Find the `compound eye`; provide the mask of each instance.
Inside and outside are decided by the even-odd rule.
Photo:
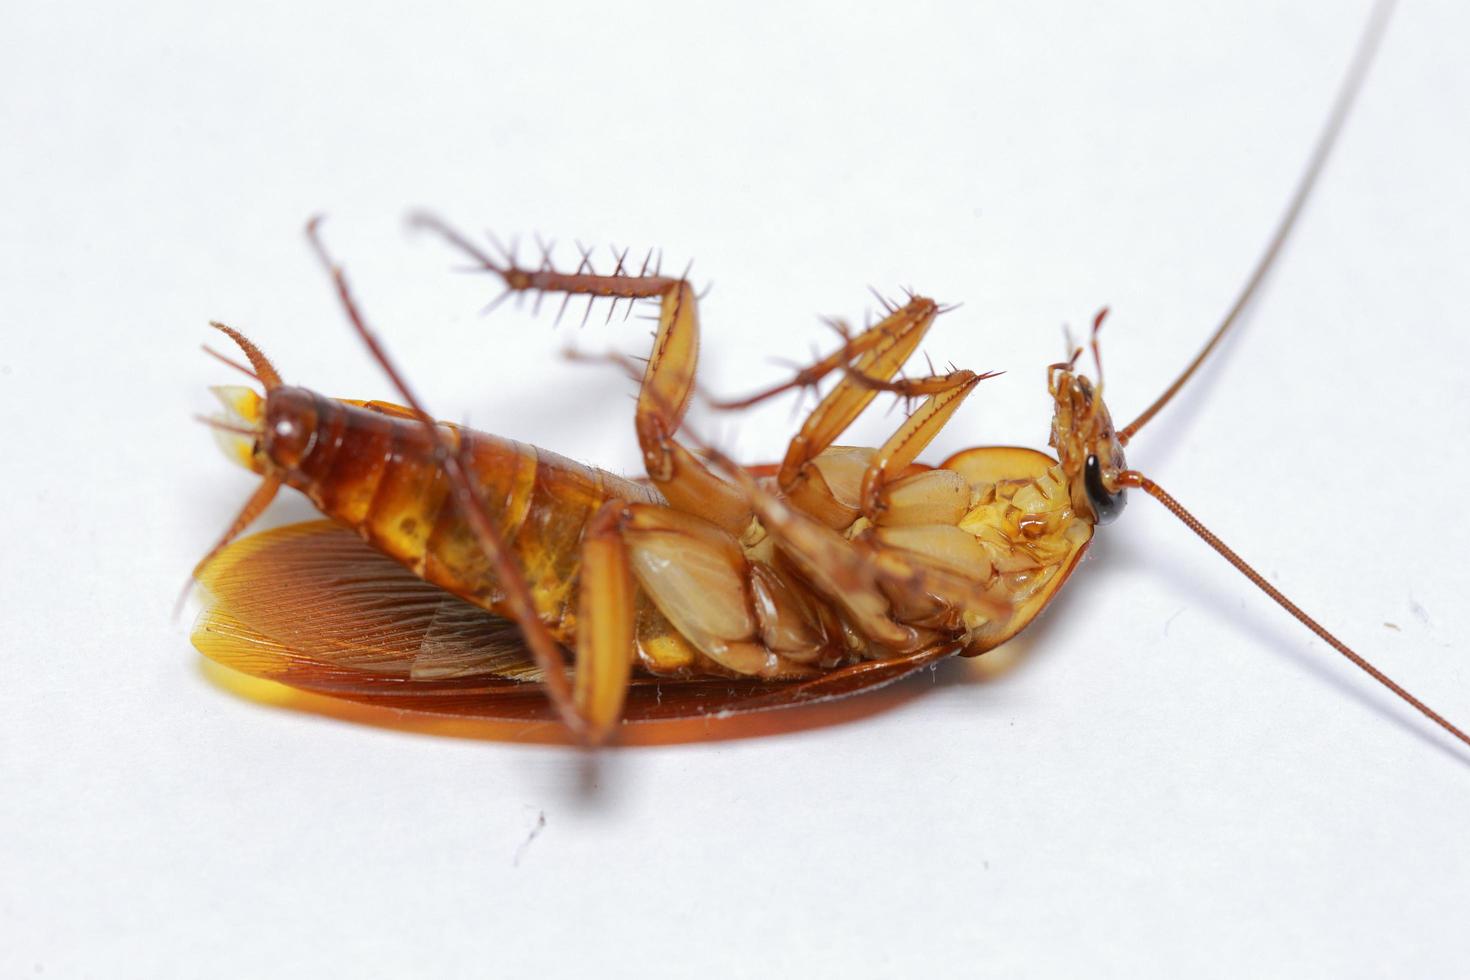
[[[1121,513],[1126,505],[1126,488],[1121,488],[1115,492],[1109,492],[1102,477],[1101,465],[1096,455],[1089,455],[1086,461],[1084,476],[1084,487],[1089,501],[1097,517],[1096,524],[1103,525],[1112,523]]]

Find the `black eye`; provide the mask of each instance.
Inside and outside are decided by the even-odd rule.
[[[1110,524],[1119,516],[1126,505],[1126,488],[1121,488],[1115,493],[1110,493],[1104,483],[1098,458],[1094,455],[1089,455],[1086,462],[1084,478],[1084,487],[1089,500],[1096,514],[1098,525]]]

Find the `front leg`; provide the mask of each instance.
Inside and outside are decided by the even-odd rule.
[[[863,475],[860,496],[863,516],[875,523],[883,523],[887,504],[883,498],[886,487],[906,469],[938,434],[979,382],[994,375],[954,369],[950,374],[894,381],[870,378],[852,372],[851,380],[878,390],[890,391],[908,398],[928,395],[926,399],[872,456]]]
[[[792,379],[744,399],[721,403],[719,407],[731,409],[746,407],[789,390],[811,386],[840,368],[846,373],[818,404],[789,444],[777,476],[777,485],[794,506],[832,529],[846,527],[861,513],[861,479],[872,455],[866,450],[832,446],[873,400],[883,383],[894,377],[917,348],[941,309],[931,299],[915,296],[904,307],[890,307],[887,316],[853,337],[838,323],[846,341],[840,349],[797,372]]]

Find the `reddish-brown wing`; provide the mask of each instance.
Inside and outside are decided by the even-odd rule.
[[[371,548],[352,532],[324,520],[270,530],[234,543],[205,570],[200,579],[211,600],[192,634],[195,646],[209,658],[248,675],[339,698],[437,714],[512,721],[553,719],[556,715],[541,690],[538,674],[513,624],[434,587]],[[670,720],[760,710],[825,701],[887,685],[955,651],[944,646],[897,659],[851,666],[800,682],[772,682],[721,678],[665,679],[634,676],[624,712],[628,721]]]

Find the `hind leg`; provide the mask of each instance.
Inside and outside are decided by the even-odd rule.
[[[628,508],[620,501],[610,501],[599,510],[585,530],[582,546],[578,592],[578,623],[575,670],[573,677],[573,703],[586,724],[588,741],[594,745],[607,741],[621,718],[635,652],[635,593],[627,552],[620,532]]]
[[[673,507],[704,519],[737,536],[748,527],[752,514],[742,494],[714,473],[675,439],[694,390],[699,338],[698,299],[688,279],[647,273],[646,263],[636,276],[625,273],[621,259],[611,275],[591,273],[586,255],[574,272],[552,270],[546,260],[536,269],[518,267],[511,258],[496,259],[438,219],[419,215],[414,223],[433,230],[504,282],[507,293],[562,293],[565,297],[586,296],[590,305],[597,298],[634,301],[642,299],[659,301],[658,327],[642,380],[634,417],[646,474]]]
[[[601,699],[576,695],[567,675],[562,649],[538,614],[528,582],[495,524],[455,440],[435,423],[370,330],[353,297],[342,269],[333,261],[319,237],[317,218],[306,228],[312,246],[331,277],[349,321],[434,442],[441,467],[449,483],[451,499],[462,512],[478,544],[489,559],[496,578],[504,593],[505,614],[517,624],[535,663],[542,671],[544,688],[559,717],[580,741],[591,745],[605,737],[606,729],[597,727]]]

